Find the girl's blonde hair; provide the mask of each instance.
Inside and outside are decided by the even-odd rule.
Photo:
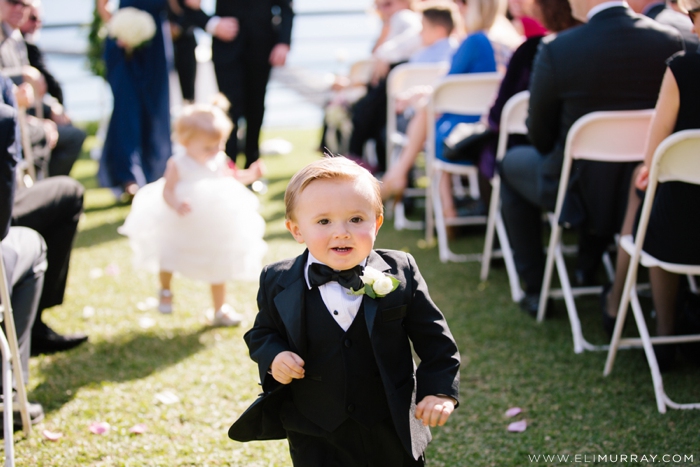
[[[366,169],[354,162],[342,156],[327,156],[323,159],[310,163],[295,174],[290,181],[286,189],[284,198],[286,219],[292,220],[298,197],[303,190],[312,182],[316,180],[331,180],[336,179],[348,181],[363,181],[367,183],[370,190],[369,195],[377,216],[383,216],[383,204],[378,180]]]
[[[479,31],[488,31],[493,25],[499,15],[505,15],[507,7],[507,0],[467,0],[467,9],[465,17],[465,23],[466,29],[469,34]]]
[[[229,103],[224,96],[219,94],[210,104],[192,104],[184,107],[174,123],[174,135],[176,140],[181,143],[186,143],[197,137],[207,137],[223,140],[229,136],[234,126],[226,113],[229,107]]]

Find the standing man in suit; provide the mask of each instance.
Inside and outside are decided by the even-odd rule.
[[[259,158],[259,137],[264,115],[265,93],[272,66],[284,66],[290,48],[293,17],[292,0],[218,0],[215,11],[215,16],[210,17],[199,10],[187,8],[198,25],[213,35],[212,56],[219,89],[231,103],[229,114],[235,125],[226,145],[226,153],[235,161],[238,152],[237,135],[238,120],[242,117],[246,119],[245,155],[247,168]]]
[[[525,285],[526,296],[521,302],[521,308],[534,316],[537,311],[545,261],[542,245],[542,209],[553,210],[555,206],[567,133],[574,122],[585,114],[596,111],[651,109],[655,105],[667,59],[676,52],[683,49],[682,39],[676,30],[634,13],[624,1],[588,0],[570,0],[573,16],[587,24],[544,38],[534,62],[530,86],[529,116],[527,121],[528,135],[532,145],[515,147],[507,152],[501,164],[502,211],[518,272]],[[615,164],[576,160],[560,224],[578,228],[580,235],[579,263],[577,267],[578,282],[585,283],[598,266],[602,253],[620,227],[633,165]]]
[[[693,31],[693,24],[687,15],[675,10],[667,5],[665,1],[651,0],[630,0],[628,3],[631,9],[637,13],[644,15],[662,24],[673,27],[681,33],[684,41],[686,50],[692,52],[696,51],[698,46],[698,38]]]

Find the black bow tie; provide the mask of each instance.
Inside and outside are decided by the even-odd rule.
[[[359,265],[347,270],[336,271],[326,265],[318,263],[313,263],[309,266],[308,275],[310,285],[317,287],[331,281],[336,281],[343,287],[357,291],[364,286],[360,277],[363,271],[363,267]]]

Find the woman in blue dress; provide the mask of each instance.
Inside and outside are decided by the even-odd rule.
[[[105,62],[108,82],[112,90],[114,101],[113,110],[103,150],[98,176],[101,185],[123,193],[128,200],[135,194],[139,186],[155,181],[163,175],[167,160],[171,153],[168,71],[162,23],[167,11],[168,0],[121,0],[118,8],[133,7],[145,11],[153,16],[156,26],[155,36],[146,44],[129,52],[112,38],[107,38],[105,44]],[[104,22],[108,22],[112,15],[107,9],[107,0],[96,0],[98,11]]]

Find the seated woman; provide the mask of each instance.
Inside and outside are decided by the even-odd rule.
[[[505,0],[469,0],[465,21],[468,34],[453,57],[448,75],[468,73],[496,72],[498,66],[494,46],[488,36],[489,31],[499,17],[504,16],[506,5]],[[427,109],[424,104],[417,110],[407,129],[408,141],[395,164],[391,166],[382,180],[382,195],[385,199],[396,195],[400,195],[406,186],[409,173],[418,155],[424,146],[427,132]],[[450,132],[454,126],[461,122],[476,122],[481,116],[469,116],[450,114],[443,114],[436,123],[436,157],[442,158],[442,141]],[[443,204],[446,217],[455,217],[455,210],[450,196],[447,204]],[[441,183],[441,187],[451,191],[449,175],[445,175]],[[506,57],[501,52],[498,57]]]
[[[688,129],[700,129],[700,54],[680,52],[670,59],[663,80],[648,138],[644,164],[637,169],[636,179],[631,188],[622,235],[634,233],[636,218],[648,183],[649,167],[655,151],[660,143],[672,133]],[[659,185],[654,199],[643,250],[662,261],[685,264],[700,264],[700,250],[697,245],[700,237],[700,217],[692,214],[688,207],[700,204],[700,186],[677,182],[668,182]],[[679,276],[654,266],[649,272],[653,302],[657,317],[657,335],[666,336],[675,334],[676,316],[676,300],[679,288]],[[612,335],[630,260],[629,255],[622,249],[618,249],[615,281],[611,288],[606,287],[601,298],[603,325],[607,332]],[[700,0],[680,0],[679,5],[685,9],[693,22],[695,35],[700,36]],[[668,370],[672,363],[676,346],[664,345],[654,348],[661,371]]]

